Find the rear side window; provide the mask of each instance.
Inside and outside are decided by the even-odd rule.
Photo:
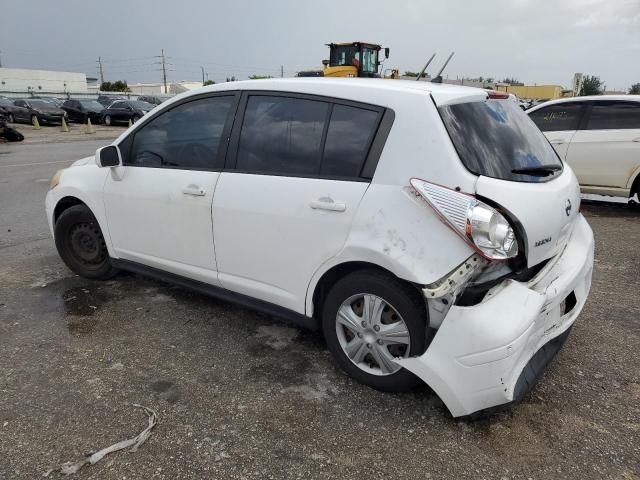
[[[321,101],[275,96],[250,96],[245,111],[238,150],[237,169],[250,172],[292,175],[315,175],[320,171],[322,138],[330,104]]]
[[[526,182],[539,182],[549,180],[555,174],[550,174],[546,176],[518,173],[513,170],[531,169],[538,167],[550,167],[557,170],[555,176],[562,170],[562,164],[546,138],[514,101],[491,99],[486,101],[464,103],[439,107],[441,117],[462,162],[468,170],[475,174],[506,180]]]
[[[342,105],[334,105],[327,133],[321,172],[322,176],[355,177],[359,176],[378,124],[378,112],[361,108]]]
[[[561,103],[542,108],[530,113],[529,116],[541,131],[564,131],[575,130],[578,128],[584,109],[584,105],[579,103]]]
[[[589,118],[586,129],[591,130],[620,129],[640,129],[640,102],[610,101],[595,101],[593,105]]]
[[[221,96],[197,100],[177,106],[155,118],[145,125],[135,134],[131,151],[127,164],[146,167],[167,167],[189,169],[222,169],[223,159],[218,156],[224,129],[234,101],[234,96]]]
[[[253,95],[248,98],[239,140],[236,169],[246,172],[290,176],[314,176],[326,178],[359,178],[366,160],[382,114],[382,109],[335,104],[329,101],[283,96]]]

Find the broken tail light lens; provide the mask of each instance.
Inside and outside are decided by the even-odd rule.
[[[413,188],[453,230],[457,233],[484,257],[491,260],[504,260],[518,256],[518,247],[514,230],[504,216],[494,208],[477,199],[473,196],[455,191],[448,188],[419,179],[413,178],[409,181]]]

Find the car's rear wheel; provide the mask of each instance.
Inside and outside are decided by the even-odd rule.
[[[92,279],[109,279],[118,272],[112,265],[103,235],[97,221],[89,208],[84,205],[75,205],[62,212],[55,224],[55,243],[59,254],[67,266],[74,272],[81,276]]]
[[[8,116],[8,122],[11,123],[15,123],[15,119],[13,115],[14,114],[9,113]]]
[[[106,115],[104,118],[104,124],[108,126],[111,126],[112,122],[111,116],[110,115]]]
[[[341,368],[358,381],[378,389],[389,391],[406,391],[419,384],[421,380],[395,363],[393,358],[419,355],[424,352],[427,315],[425,303],[413,288],[390,275],[373,270],[353,272],[340,280],[330,290],[322,307],[323,332],[328,346]]]

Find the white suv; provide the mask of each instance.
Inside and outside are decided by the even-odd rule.
[[[323,331],[328,346],[340,366],[359,381],[390,392],[409,389],[423,380],[439,395],[454,416],[471,415],[522,398],[562,344],[585,302],[590,286],[593,261],[593,235],[579,211],[579,186],[570,168],[562,164],[548,142],[515,101],[497,92],[427,83],[376,79],[290,79],[225,83],[180,95],[156,108],[109,145],[54,176],[46,201],[47,215],[59,254],[72,271],[89,278],[105,279],[124,269],[174,282],[220,298],[230,299]]]
[[[583,192],[604,195],[631,197],[637,195],[640,202],[640,95],[604,95],[560,99],[544,103],[527,111],[531,118],[545,134],[561,158],[567,162],[575,172]]]

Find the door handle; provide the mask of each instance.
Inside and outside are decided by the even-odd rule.
[[[565,143],[566,142],[562,139],[553,139],[549,142],[553,145],[561,145]]]
[[[346,204],[339,202],[335,202],[332,198],[328,197],[321,197],[310,202],[310,208],[315,209],[324,210],[338,212],[344,212],[346,209]]]
[[[194,184],[190,184],[182,189],[182,193],[186,195],[197,196],[205,196],[206,194],[206,190],[199,186]]]

